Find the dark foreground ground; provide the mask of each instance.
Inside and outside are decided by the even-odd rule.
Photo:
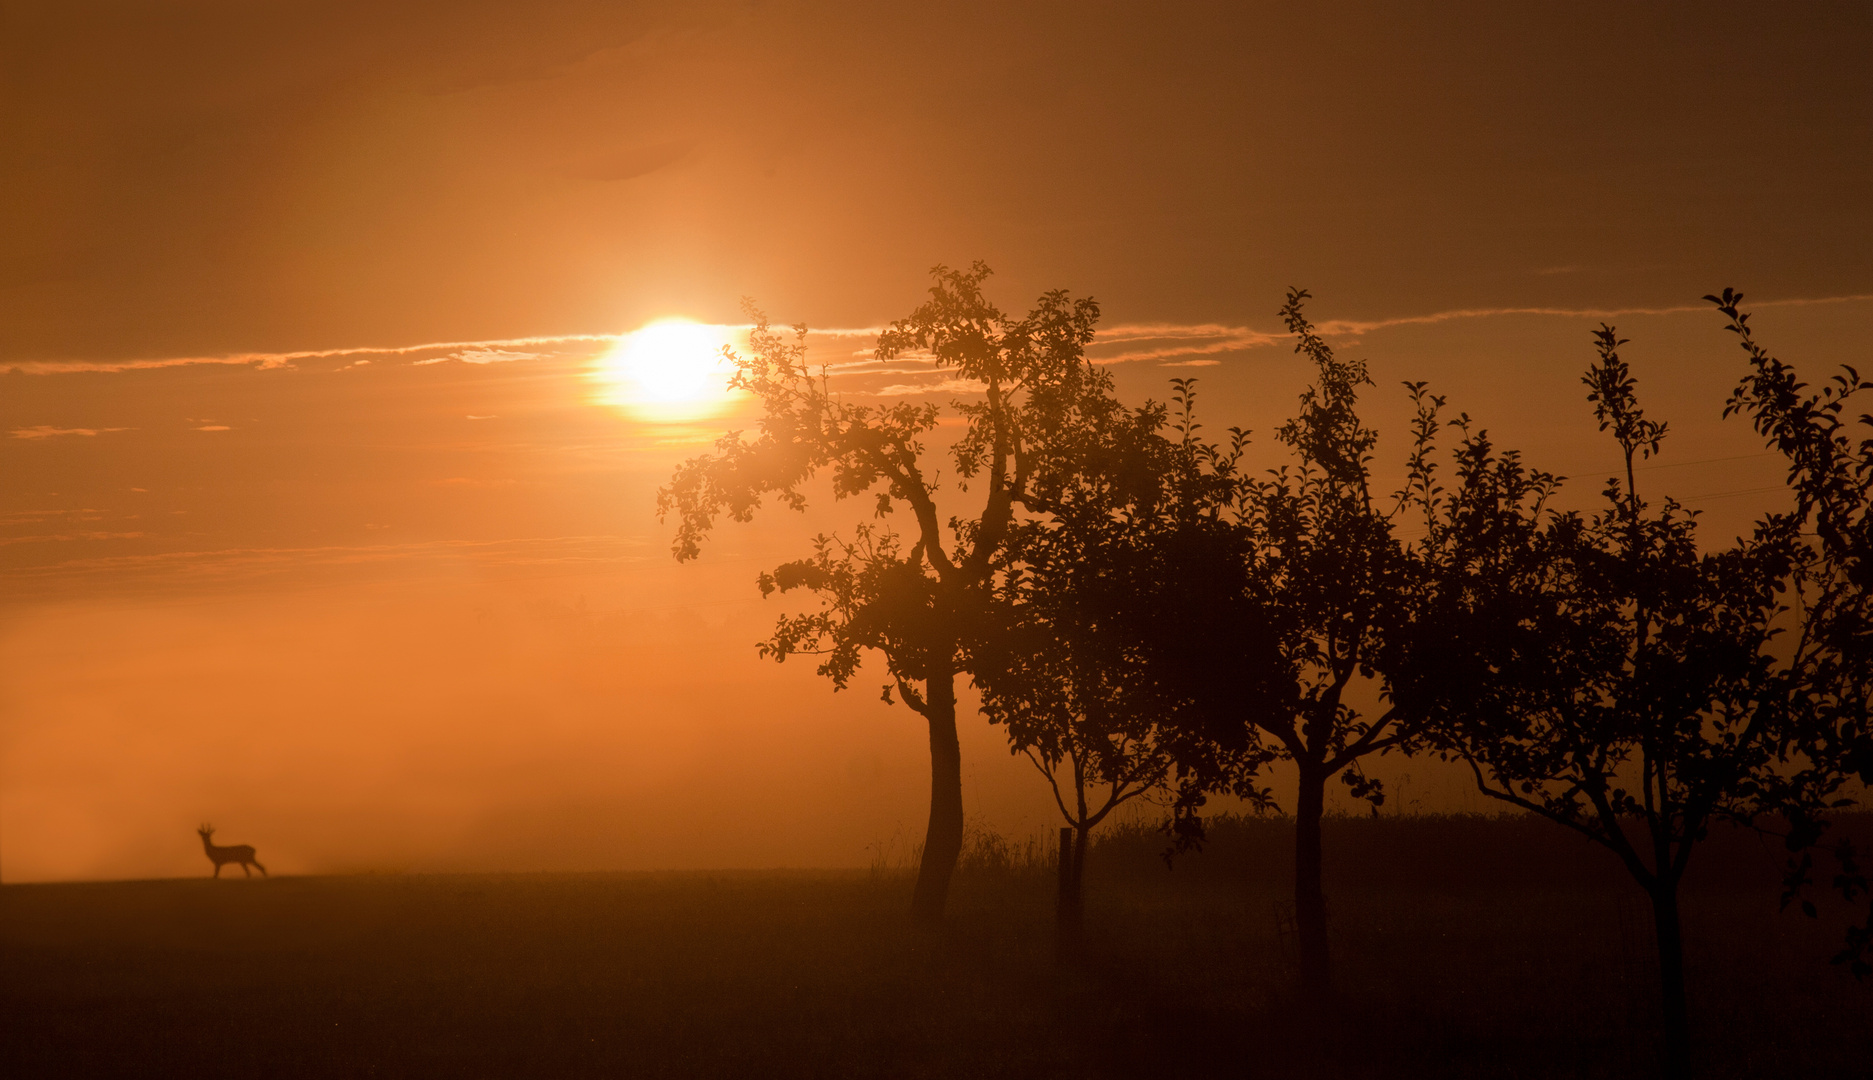
[[[784,872],[348,877],[0,887],[0,1076],[260,1077],[1055,1076],[1092,1077],[1628,1077],[1653,1073],[1649,916],[1609,860],[1544,827],[1447,819],[1439,822],[1333,822],[1327,840],[1338,852],[1330,885],[1341,1001],[1334,1016],[1310,1019],[1289,1001],[1291,941],[1282,933],[1281,823],[1250,823],[1220,834],[1208,854],[1165,872],[1149,836],[1118,837],[1089,859],[1091,957],[1084,971],[1064,976],[1053,967],[1050,881],[1043,871],[977,869],[959,882],[948,926],[914,933],[904,919],[909,879],[899,874]],[[1695,1025],[1708,1077],[1852,1077],[1873,1075],[1873,991],[1827,965],[1838,927],[1777,912],[1773,851],[1724,838],[1687,901]]]

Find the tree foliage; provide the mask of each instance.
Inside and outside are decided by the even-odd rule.
[[[1601,509],[1589,516],[1550,508],[1557,478],[1531,470],[1466,431],[1459,453],[1459,481],[1421,550],[1428,577],[1425,613],[1394,683],[1394,700],[1429,721],[1427,732],[1444,755],[1468,763],[1483,793],[1563,825],[1613,852],[1651,897],[1657,931],[1669,1068],[1682,1072],[1688,1051],[1678,891],[1693,851],[1716,819],[1749,824],[1809,814],[1839,788],[1840,774],[1827,762],[1811,699],[1829,647],[1804,593],[1819,568],[1815,546],[1802,542],[1799,514],[1769,514],[1727,548],[1708,550],[1698,542],[1696,514],[1668,497],[1654,506],[1637,490],[1635,463],[1662,451],[1667,425],[1646,418],[1615,330],[1603,325],[1595,336],[1597,359],[1583,378],[1601,430],[1610,433],[1623,455],[1624,474],[1606,480]]]
[[[1842,788],[1853,780],[1873,786],[1873,486],[1873,414],[1849,415],[1850,401],[1873,384],[1845,365],[1818,388],[1805,384],[1795,370],[1756,341],[1738,291],[1705,297],[1726,319],[1748,359],[1748,367],[1726,404],[1725,416],[1742,415],[1788,463],[1787,482],[1796,506],[1781,518],[1784,528],[1798,535],[1799,553],[1790,574],[1790,602],[1799,631],[1781,675],[1777,707],[1788,715],[1789,743],[1785,753],[1796,771],[1788,778],[1785,805],[1768,807],[1790,820],[1789,847],[1796,852],[1783,902],[1800,899],[1811,914],[1814,904],[1803,895],[1826,824],[1825,811],[1843,805]],[[1850,902],[1870,896],[1861,853],[1846,839],[1831,846],[1836,868],[1833,884]],[[1873,973],[1873,905],[1860,925],[1850,929],[1846,945],[1834,958],[1862,979]]]
[[[1017,521],[1008,546],[1009,569],[996,590],[995,634],[980,644],[977,674],[986,716],[1005,727],[1013,753],[1025,755],[1047,782],[1074,841],[1063,855],[1062,942],[1071,953],[1079,929],[1084,861],[1090,832],[1121,805],[1164,788],[1176,775],[1188,780],[1189,745],[1174,719],[1187,702],[1181,688],[1153,668],[1150,653],[1126,629],[1154,523],[1189,503],[1180,481],[1200,476],[1189,467],[1194,441],[1167,438],[1168,410],[1153,401],[1129,411],[1102,392],[1097,410],[1081,410],[1076,422],[1059,426],[1031,480],[1029,506],[1038,511]],[[1181,383],[1177,401],[1187,402],[1188,383]],[[1187,796],[1200,789],[1186,783]]]
[[[949,406],[962,423],[962,434],[941,453],[928,444],[944,410],[933,402],[876,403],[838,392],[827,369],[811,367],[802,325],[788,338],[753,307],[749,351],[728,354],[736,369],[731,385],[756,397],[763,411],[754,438],[730,431],[710,453],[687,461],[659,494],[658,513],[678,518],[673,550],[679,561],[695,558],[718,517],[749,522],[767,497],[797,511],[806,505],[806,484],[824,471],[837,499],[868,497],[873,515],[843,536],[821,535],[808,556],[779,566],[758,580],[764,594],[804,590],[820,600],[818,609],[782,617],[761,652],[779,661],[800,653],[820,656],[819,670],[839,689],[849,684],[866,649],[882,655],[890,678],[884,698],[896,694],[931,725],[934,800],[914,908],[926,919],[940,914],[961,841],[960,752],[955,735],[955,678],[972,670],[972,643],[981,638],[992,582],[1006,565],[1005,548],[1018,510],[1029,505],[1028,482],[1049,438],[1077,422],[1085,409],[1102,410],[1105,387],[1083,359],[1100,310],[1095,302],[1050,291],[1021,319],[1004,314],[981,294],[988,269],[979,263],[964,272],[937,267],[928,300],[879,336],[877,359],[925,364],[980,388],[982,398]],[[956,511],[955,499],[977,487],[975,514]],[[891,524],[900,507],[908,510],[912,525],[902,533]],[[956,476],[949,487],[938,476],[945,458]]]
[[[1437,520],[1426,546],[1440,575],[1408,676],[1396,689],[1404,705],[1437,717],[1440,744],[1472,765],[1487,793],[1575,829],[1616,851],[1642,883],[1681,873],[1690,846],[1714,814],[1748,820],[1784,785],[1776,767],[1791,728],[1765,701],[1774,694],[1777,666],[1770,645],[1780,634],[1795,553],[1786,521],[1770,518],[1730,549],[1706,553],[1698,548],[1695,514],[1668,497],[1654,509],[1632,486],[1633,460],[1659,451],[1666,428],[1645,418],[1610,327],[1598,332],[1599,361],[1585,377],[1603,431],[1612,431],[1626,465],[1626,479],[1608,479],[1603,509],[1589,516],[1549,509],[1555,478],[1525,471],[1513,456],[1495,456],[1484,437],[1466,438],[1452,514]],[[1621,823],[1643,819],[1647,837],[1635,845]]]
[[[1556,508],[1562,478],[1529,466],[1421,383],[1405,383],[1415,411],[1399,492],[1374,491],[1378,433],[1359,416],[1367,366],[1339,355],[1306,316],[1307,292],[1292,289],[1280,314],[1314,373],[1293,418],[1274,432],[1280,458],[1258,469],[1245,430],[1212,441],[1196,422],[1194,381],[1175,379],[1169,405],[1123,406],[1107,373],[1085,361],[1099,307],[1054,291],[1017,319],[986,300],[981,267],[936,270],[929,300],[879,336],[880,361],[926,364],[977,391],[951,405],[840,394],[831,373],[808,364],[804,326],[777,333],[760,312],[733,383],[761,402],[756,433],[732,432],[676,472],[658,507],[677,518],[675,556],[691,560],[719,518],[748,522],[767,500],[802,510],[810,481],[824,476],[837,499],[865,499],[868,515],[758,578],[762,594],[806,593],[816,604],[780,617],[762,655],[812,655],[835,688],[848,687],[869,652],[885,662],[884,701],[906,703],[930,725],[933,799],[915,910],[940,913],[962,833],[955,680],[973,679],[987,715],[1045,778],[1076,837],[1075,880],[1090,830],[1130,799],[1168,790],[1179,846],[1200,841],[1204,799],[1220,792],[1272,807],[1265,767],[1279,757],[1297,770],[1295,909],[1305,987],[1322,992],[1330,982],[1321,818],[1332,778],[1378,809],[1385,789],[1363,766],[1374,754],[1431,752],[1466,765],[1484,794],[1568,828],[1611,851],[1652,898],[1670,1064],[1681,1070],[1688,1052],[1678,890],[1698,844],[1719,820],[1783,831],[1793,856],[1785,902],[1808,899],[1818,851],[1833,853],[1835,887],[1854,901],[1869,895],[1864,854],[1843,841],[1822,848],[1827,816],[1873,777],[1873,513],[1873,415],[1849,420],[1848,403],[1871,384],[1850,368],[1814,389],[1756,342],[1736,292],[1712,297],[1750,361],[1724,413],[1743,415],[1788,462],[1792,503],[1725,547],[1706,543],[1693,510],[1640,492],[1638,464],[1664,452],[1668,426],[1647,416],[1615,328],[1601,326],[1583,383],[1600,430],[1618,446],[1623,465],[1590,513]],[[1873,909],[1836,958],[1862,976],[1872,970]],[[947,414],[959,429],[951,440],[936,431]]]
[[[1418,720],[1381,699],[1377,710],[1363,705],[1363,694],[1383,687],[1390,658],[1410,628],[1417,587],[1414,566],[1395,528],[1415,486],[1430,484],[1430,445],[1441,400],[1410,385],[1419,416],[1407,489],[1392,498],[1375,496],[1372,463],[1379,435],[1358,415],[1358,392],[1371,382],[1364,363],[1339,356],[1305,316],[1306,291],[1292,289],[1280,314],[1316,377],[1300,397],[1298,414],[1275,433],[1287,459],[1264,472],[1247,468],[1248,434],[1232,428],[1227,444],[1202,441],[1187,416],[1183,457],[1166,481],[1181,497],[1167,500],[1144,539],[1149,552],[1132,587],[1136,601],[1132,629],[1159,675],[1189,704],[1174,721],[1183,729],[1182,760],[1198,787],[1267,800],[1260,769],[1271,756],[1292,761],[1298,775],[1295,908],[1304,978],[1314,991],[1327,989],[1329,973],[1321,830],[1326,784],[1337,775],[1355,797],[1382,804],[1384,787],[1361,767],[1367,757],[1413,746]],[[1187,839],[1201,833],[1189,814],[1202,804],[1186,797],[1181,827]]]

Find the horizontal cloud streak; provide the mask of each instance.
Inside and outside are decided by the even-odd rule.
[[[527,347],[618,342],[625,333],[588,333],[426,343],[400,346],[366,346],[113,361],[21,361],[6,365],[7,370],[32,375],[90,372],[118,372],[198,365],[253,366],[262,370],[289,367],[297,361],[362,356],[405,356],[438,351],[448,354],[418,361],[423,366],[451,360],[479,364],[548,358],[552,354],[524,351]],[[1099,330],[1090,348],[1094,363],[1166,362],[1181,357],[1207,357],[1277,344],[1286,339],[1285,333],[1217,323],[1143,323],[1109,326]],[[1634,316],[1661,316],[1707,311],[1707,304],[1688,304],[1663,307],[1596,308],[1525,307],[1465,308],[1377,319],[1328,319],[1317,325],[1328,336],[1358,336],[1381,329],[1510,316],[1607,319]],[[1873,293],[1750,301],[1751,308],[1803,307],[1873,300]],[[856,350],[844,362],[825,360],[827,369],[837,374],[873,374],[902,368],[884,366],[870,356],[870,350]],[[808,328],[808,341],[877,337],[883,327]],[[88,429],[54,429],[50,434],[82,433]],[[360,359],[351,367],[370,363]],[[909,355],[904,360],[928,359]]]
[[[471,348],[440,357],[416,361],[417,366],[433,365],[453,360],[476,365],[519,361],[543,358],[547,354],[532,352],[522,352],[489,347],[487,348]]]
[[[92,437],[102,433],[127,431],[134,429],[125,427],[85,428],[61,428],[49,425],[37,425],[32,427],[13,429],[10,433],[13,438],[24,439],[40,439],[70,436]]]
[[[1375,330],[1408,325],[1428,325],[1458,320],[1524,315],[1577,319],[1583,318],[1606,319],[1634,316],[1659,316],[1712,311],[1711,305],[1701,303],[1652,308],[1573,309],[1548,307],[1521,307],[1458,309],[1421,315],[1372,320],[1328,320],[1317,325],[1323,334],[1356,336]],[[1873,300],[1873,294],[1849,294],[1840,296],[1757,301],[1749,301],[1749,308],[1802,307]]]
[[[1164,362],[1183,357],[1206,357],[1275,344],[1282,339],[1280,335],[1258,331],[1245,327],[1216,324],[1137,324],[1111,327],[1101,331],[1093,342],[1092,357],[1096,364],[1113,364],[1152,361]],[[1120,351],[1109,353],[1101,351],[1107,346],[1118,346]]]
[[[287,367],[299,360],[379,355],[393,356],[450,350],[472,352],[530,346],[577,343],[616,342],[623,334],[570,334],[470,341],[435,342],[403,346],[359,346],[279,352],[250,352],[221,355],[111,361],[23,361],[6,364],[7,370],[36,375],[90,372],[119,372],[199,365],[253,366],[262,369]],[[468,362],[490,362],[457,355]],[[541,354],[525,354],[526,359]]]
[[[140,531],[82,531],[67,533],[5,537],[0,537],[0,546],[33,543],[62,543],[74,541],[86,541],[140,539],[146,537],[147,533]]]

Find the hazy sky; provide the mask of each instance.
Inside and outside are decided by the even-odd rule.
[[[1134,401],[1196,373],[1209,424],[1271,430],[1306,375],[1272,331],[1284,288],[1306,285],[1339,343],[1372,361],[1371,412],[1388,435],[1402,431],[1399,380],[1422,377],[1589,500],[1612,461],[1577,384],[1599,320],[1619,323],[1647,405],[1675,432],[1645,484],[1700,506],[1713,539],[1731,536],[1774,499],[1779,469],[1742,425],[1716,420],[1741,356],[1697,297],[1730,284],[1748,291],[1766,341],[1808,371],[1865,359],[1873,297],[1873,27],[1863,5],[1441,5],[1018,5],[453,3],[385,4],[0,4],[0,871],[8,879],[198,872],[192,827],[206,817],[287,869],[851,864],[921,831],[928,773],[921,727],[866,686],[834,697],[805,664],[774,668],[751,648],[782,607],[754,595],[753,574],[855,511],[831,506],[722,532],[699,564],[676,567],[651,504],[673,465],[735,419],[656,425],[596,403],[587,367],[619,334],[666,315],[730,322],[750,295],[781,320],[861,333],[815,337],[820,356],[863,356],[871,329],[917,304],[931,264],[990,261],[992,294],[1013,310],[1056,286],[1099,297],[1111,329],[1096,350]],[[965,801],[984,823],[1017,833],[1050,825],[1042,787],[985,724],[965,723]],[[1428,806],[1465,805],[1458,786],[1396,764]],[[915,392],[915,373],[850,380],[854,393]]]

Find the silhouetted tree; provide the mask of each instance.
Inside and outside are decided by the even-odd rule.
[[[979,645],[977,675],[986,716],[1007,728],[1012,751],[1026,755],[1046,780],[1074,839],[1063,855],[1060,921],[1063,954],[1076,953],[1082,928],[1084,866],[1091,831],[1122,804],[1162,788],[1174,773],[1179,750],[1176,726],[1166,722],[1184,702],[1175,688],[1158,679],[1148,651],[1126,633],[1124,611],[1136,597],[1132,582],[1153,523],[1177,496],[1177,477],[1187,472],[1191,443],[1166,439],[1167,410],[1154,402],[1132,411],[1118,406],[1103,372],[1093,373],[1099,387],[1041,442],[1028,488],[1028,508],[1045,511],[1018,520],[1008,543],[1009,570],[996,588],[996,632]],[[1177,380],[1180,403],[1188,382]]]
[[[1056,536],[1050,551],[1018,577],[1021,597],[1011,606],[1001,662],[980,677],[985,715],[1006,728],[1013,752],[1025,755],[1048,782],[1056,805],[1075,835],[1066,862],[1060,912],[1061,932],[1069,952],[1077,943],[1083,920],[1083,874],[1090,832],[1121,805],[1162,786],[1174,765],[1170,746],[1161,738],[1160,715],[1138,658],[1127,656],[1077,602],[1085,596],[1074,588],[1081,566],[1063,566],[1056,558],[1072,559],[1074,542]]]
[[[1036,434],[1059,422],[1070,402],[1092,391],[1083,354],[1099,314],[1096,303],[1051,291],[1023,319],[1006,316],[981,294],[988,269],[979,262],[967,272],[936,268],[930,300],[880,334],[876,354],[881,361],[915,357],[982,387],[980,400],[950,406],[964,426],[946,455],[958,478],[951,491],[938,481],[926,440],[944,411],[934,403],[865,404],[837,394],[825,370],[809,370],[802,325],[788,341],[756,310],[747,355],[729,354],[737,367],[733,384],[756,395],[763,409],[756,437],[731,432],[708,454],[687,461],[659,495],[659,513],[679,517],[673,552],[679,560],[693,559],[719,514],[747,522],[769,495],[795,510],[805,506],[804,485],[822,470],[829,470],[835,498],[870,495],[876,521],[858,523],[847,537],[820,536],[810,557],[782,565],[758,580],[764,594],[805,588],[821,598],[820,610],[782,618],[761,652],[779,661],[798,652],[822,656],[819,670],[841,689],[851,681],[867,648],[881,653],[893,683],[886,686],[927,721],[933,774],[930,816],[913,902],[914,913],[924,921],[940,918],[964,834],[955,681],[970,670],[970,642],[980,634],[992,582],[1004,566],[1004,549],[1018,508],[1024,505]],[[970,486],[980,486],[979,511],[973,518],[939,506]],[[900,505],[908,508],[914,523],[905,535],[884,522]]]
[[[1827,823],[1822,814],[1840,804],[1839,789],[1853,778],[1873,786],[1873,533],[1873,416],[1864,413],[1851,421],[1845,413],[1852,396],[1873,386],[1848,365],[1816,390],[1808,388],[1793,369],[1756,342],[1737,291],[1704,297],[1724,315],[1748,357],[1748,368],[1726,405],[1725,415],[1748,415],[1755,430],[1789,461],[1788,485],[1796,500],[1789,526],[1800,531],[1802,551],[1790,579],[1799,631],[1782,674],[1781,699],[1773,704],[1793,715],[1787,723],[1794,745],[1791,758],[1799,767],[1789,784],[1790,805],[1767,807],[1790,820],[1789,847],[1797,853],[1783,903],[1799,898],[1812,916],[1814,905],[1802,895],[1813,867],[1811,848],[1819,845]],[[1836,860],[1834,884],[1849,902],[1872,896],[1858,850],[1843,838],[1831,847]],[[1873,906],[1871,902],[1865,920],[1849,930],[1845,946],[1833,959],[1862,979],[1873,972],[1867,953],[1873,948]]]
[[[1280,314],[1315,369],[1315,382],[1302,394],[1300,414],[1276,432],[1294,460],[1261,475],[1243,469],[1247,434],[1234,429],[1228,447],[1196,441],[1186,474],[1223,482],[1207,490],[1186,484],[1189,499],[1168,501],[1166,516],[1154,524],[1149,565],[1135,583],[1134,631],[1151,651],[1155,669],[1192,703],[1178,723],[1191,737],[1181,759],[1203,787],[1266,800],[1253,777],[1271,752],[1294,763],[1297,775],[1294,909],[1304,989],[1317,996],[1331,987],[1321,833],[1327,783],[1338,775],[1355,797],[1380,805],[1383,787],[1360,768],[1364,757],[1410,746],[1416,728],[1408,715],[1382,702],[1375,714],[1363,713],[1351,699],[1357,683],[1383,678],[1390,642],[1407,628],[1414,596],[1413,564],[1394,535],[1394,520],[1408,501],[1405,492],[1385,505],[1372,492],[1371,460],[1377,436],[1356,414],[1358,389],[1370,383],[1364,363],[1339,358],[1304,316],[1305,290],[1292,290]],[[1425,455],[1439,400],[1412,387],[1420,413],[1418,447],[1410,461],[1414,478]],[[1200,803],[1186,796],[1179,810],[1193,811]],[[1186,813],[1182,829],[1197,831]]]
[[[1610,432],[1624,455],[1624,476],[1607,480],[1604,508],[1588,518],[1546,506],[1559,480],[1494,451],[1483,434],[1464,434],[1454,492],[1421,491],[1431,533],[1416,551],[1431,584],[1392,676],[1396,706],[1430,722],[1428,732],[1445,754],[1468,763],[1483,793],[1572,829],[1615,854],[1651,899],[1657,944],[1667,1074],[1683,1075],[1689,1052],[1679,892],[1692,851],[1715,819],[1752,824],[1767,814],[1813,805],[1839,783],[1812,753],[1817,737],[1803,689],[1828,649],[1803,607],[1802,589],[1814,568],[1812,549],[1801,541],[1796,515],[1770,514],[1727,549],[1704,553],[1697,544],[1695,514],[1669,498],[1655,509],[1636,490],[1635,461],[1660,452],[1667,426],[1645,418],[1613,328],[1604,326],[1596,334],[1598,358],[1584,378],[1602,430]]]

